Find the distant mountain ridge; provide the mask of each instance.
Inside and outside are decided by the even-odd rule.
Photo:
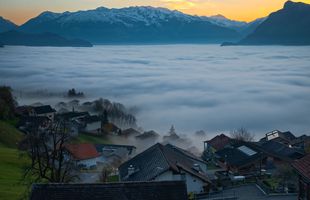
[[[16,29],[18,26],[12,22],[8,20],[3,18],[3,17],[0,16],[0,33],[3,32],[5,32],[11,30]]]
[[[205,17],[194,16],[188,15],[178,11],[173,11],[163,8],[157,8],[145,6],[139,7],[132,7],[117,9],[110,9],[102,7],[92,10],[60,13],[44,12],[20,26],[18,30],[25,32],[31,33],[50,32],[58,34],[68,38],[81,38],[89,41],[93,43],[101,43],[152,42],[220,42],[224,40],[230,40],[235,41],[241,38],[241,35],[235,30],[212,23]]]
[[[3,45],[11,45],[32,46],[45,46],[66,47],[90,47],[93,45],[92,44],[86,41],[82,40],[70,40],[53,33],[44,33],[32,34],[20,32],[15,30],[11,30],[3,33],[0,33],[0,46]]]
[[[266,20],[258,26],[254,32],[243,39],[237,44],[244,45],[310,45],[310,5],[305,3],[297,2],[287,1],[282,9],[270,14]]]

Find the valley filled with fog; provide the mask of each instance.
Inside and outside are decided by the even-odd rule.
[[[167,133],[171,125],[175,126],[177,133],[186,134],[192,134],[199,130],[204,130],[209,136],[243,127],[256,134],[258,139],[263,134],[274,129],[289,130],[297,135],[310,133],[310,47],[278,46],[241,46],[221,47],[217,45],[108,45],[89,48],[72,48],[8,46],[0,49],[0,85],[9,85],[14,89],[16,98],[20,105],[41,102],[45,104],[55,104],[60,101],[69,101],[62,96],[68,89],[75,88],[85,94],[85,98],[80,101],[94,100],[101,97],[124,104],[136,116],[138,125],[148,130],[152,129],[160,133]]]

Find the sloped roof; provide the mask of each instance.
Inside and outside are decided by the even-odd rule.
[[[82,160],[94,158],[100,156],[100,155],[93,144],[84,143],[82,144],[66,144],[65,147],[76,160]]]
[[[89,113],[87,112],[66,112],[64,113],[58,114],[57,117],[61,118],[65,118],[63,119],[67,120],[78,117],[89,116]]]
[[[230,143],[232,139],[224,134],[221,134],[216,136],[210,140],[206,141],[205,142],[211,146],[216,150],[217,150],[217,151],[222,149],[229,144],[230,144]]]
[[[57,111],[54,109],[49,105],[43,105],[45,106],[41,106],[33,107],[33,108],[36,113],[36,114],[40,114],[53,113]]]
[[[126,162],[122,164],[119,168],[121,180],[128,181],[147,181],[152,180],[161,174],[169,170],[171,170],[176,173],[180,173],[182,170],[190,172],[193,175],[206,182],[210,182],[207,176],[193,169],[194,164],[196,164],[193,159],[191,159],[183,153],[174,149],[172,145],[163,145],[158,143]],[[135,173],[128,176],[128,168],[132,165],[135,169]]]
[[[30,200],[67,200],[71,199],[78,200],[187,200],[187,193],[186,186],[185,182],[181,181],[162,181],[158,182],[127,182],[100,184],[34,184],[32,187],[32,191],[30,196]]]
[[[291,148],[279,142],[272,140],[270,140],[260,144],[261,150],[265,152],[265,153],[279,158],[288,161],[295,160],[300,158],[304,156],[304,154],[298,150],[294,148]]]
[[[155,139],[159,137],[159,134],[152,130],[151,131],[147,131],[139,135],[135,136],[135,138],[140,139]]]
[[[132,128],[129,128],[122,131],[122,133],[123,136],[134,136],[142,134],[138,131]]]
[[[296,161],[292,164],[294,168],[298,171],[299,174],[305,178],[310,182],[310,154],[309,154],[304,157]]]
[[[231,147],[227,147],[221,150],[216,152],[216,155],[222,158],[230,165],[241,167],[245,165],[249,164],[261,158],[262,155],[260,151],[258,151],[245,143],[243,143],[243,144]],[[247,148],[249,152],[249,153],[246,152]]]
[[[205,161],[200,158],[196,156],[190,152],[176,146],[169,144],[165,145],[168,147],[169,147],[175,151],[177,151],[177,152],[182,154],[190,159],[192,159],[203,163],[207,163]]]
[[[284,132],[280,132],[280,135],[281,133],[283,137],[290,141],[294,140],[295,139],[296,139],[295,135],[290,132],[291,131],[288,131]]]
[[[98,152],[102,152],[104,148],[105,149],[111,149],[126,148],[129,152],[130,155],[135,148],[136,150],[136,147],[131,145],[124,145],[108,144],[95,144],[95,146]]]
[[[82,118],[82,122],[83,121],[86,123],[92,123],[101,121],[100,117],[96,115],[89,115],[91,116],[86,116]]]

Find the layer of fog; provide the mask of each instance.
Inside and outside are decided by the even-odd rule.
[[[64,100],[60,94],[73,87],[85,93],[87,100],[93,100],[101,97],[120,102],[130,108],[135,108],[138,124],[146,130],[154,130],[160,133],[166,133],[173,124],[180,134],[191,134],[198,130],[203,130],[207,132],[208,137],[218,133],[244,127],[259,136],[273,129],[289,130],[298,135],[310,132],[310,47],[284,47],[280,46],[240,47],[221,47],[214,45],[163,45],[141,46],[96,46],[92,48],[7,47],[0,49],[0,84],[10,85],[15,89],[18,100],[21,104],[37,102],[53,103]],[[48,91],[49,95],[24,95],[37,90]]]

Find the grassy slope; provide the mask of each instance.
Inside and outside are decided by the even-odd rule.
[[[6,199],[11,200],[18,199],[22,196],[26,189],[26,186],[25,186],[21,184],[21,180],[23,172],[23,168],[22,168],[26,163],[27,162],[25,158],[21,158],[19,155],[19,151],[17,149],[9,148],[2,146],[0,146],[0,161],[1,159],[0,166],[0,199],[4,200]]]
[[[21,133],[12,126],[4,122],[0,121],[0,199],[2,200],[11,199],[9,200],[19,199],[25,190],[26,188],[25,186],[20,184],[23,168],[27,161],[25,158],[20,157],[20,153],[17,149],[17,144],[21,139],[23,134]]]
[[[0,145],[12,148],[16,148],[17,147],[17,143],[22,139],[23,134],[14,127],[6,122],[0,121]]]

